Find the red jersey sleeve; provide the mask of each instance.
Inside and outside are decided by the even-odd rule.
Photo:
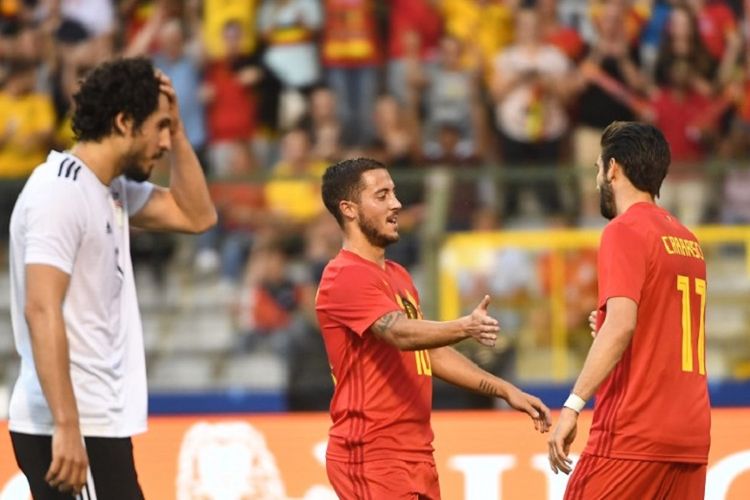
[[[647,255],[648,249],[641,235],[630,225],[615,222],[610,224],[604,229],[601,240],[598,258],[599,296],[599,308],[603,309],[608,299],[614,297],[627,297],[638,303],[640,302],[642,289],[647,273]]]
[[[401,310],[393,293],[383,277],[379,276],[374,270],[358,266],[350,266],[342,269],[325,290],[321,289],[324,300],[319,303],[318,309],[326,313],[330,319],[341,324],[362,336],[374,322],[387,313]]]

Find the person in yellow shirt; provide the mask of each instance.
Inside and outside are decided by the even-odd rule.
[[[325,162],[313,158],[311,152],[311,141],[305,129],[294,129],[287,132],[282,139],[281,152],[281,159],[274,168],[272,175],[265,185],[264,192],[267,209],[281,221],[290,223],[294,225],[308,222],[321,213],[324,208],[320,193],[320,179],[327,166]]]
[[[21,179],[27,177],[36,166],[45,160],[50,138],[54,125],[54,109],[49,95],[36,92],[34,89],[36,77],[36,64],[31,61],[19,60],[10,63],[9,75],[0,93],[0,178],[9,179]]]
[[[461,41],[463,45],[467,48],[465,66],[476,70],[477,64],[482,72],[489,80],[494,56],[514,40],[514,13],[520,0],[441,0],[441,9],[445,23],[446,34]]]
[[[45,161],[54,125],[54,110],[50,96],[35,91],[36,73],[36,62],[27,60],[14,60],[7,63],[8,74],[0,93],[0,242],[7,240],[10,216],[17,197],[22,189],[24,181],[35,167]]]
[[[255,0],[203,0],[203,13],[202,34],[207,56],[212,59],[224,57],[227,49],[223,37],[224,27],[228,21],[235,20],[241,25],[242,39],[240,43],[240,50],[243,55],[251,54],[255,51],[257,43],[256,20],[256,13],[259,1]]]

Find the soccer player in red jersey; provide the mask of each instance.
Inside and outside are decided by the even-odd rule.
[[[561,411],[560,418],[549,442],[549,459],[553,471],[571,472],[572,465],[567,453],[576,435],[578,413],[596,391],[596,404],[588,443],[567,486],[565,499],[635,499],[658,498],[688,500],[703,499],[710,439],[710,406],[706,381],[705,341],[706,265],[698,239],[674,217],[654,203],[670,163],[670,149],[661,132],[651,125],[629,122],[614,122],[602,134],[597,178],[602,216],[611,220],[602,233],[598,261],[599,297],[594,340],[572,393]]]
[[[453,321],[440,322],[423,320],[418,293],[408,272],[395,262],[385,259],[385,248],[398,240],[398,216],[401,205],[396,196],[394,184],[386,168],[374,160],[361,158],[341,162],[328,168],[323,177],[322,195],[325,204],[343,230],[343,249],[325,268],[316,298],[316,310],[335,384],[335,389],[330,408],[332,420],[326,457],[328,477],[338,496],[345,500],[440,499],[440,493],[432,446],[433,434],[430,423],[433,375],[461,387],[504,399],[512,408],[529,414],[537,431],[546,432],[550,424],[548,408],[537,398],[521,391],[511,384],[482,370],[449,346],[470,337],[485,345],[494,345],[499,329],[498,322],[487,314],[488,296],[470,314]]]

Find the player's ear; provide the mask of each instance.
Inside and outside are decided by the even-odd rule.
[[[339,209],[345,220],[352,220],[356,219],[357,212],[353,202],[346,200],[341,200],[339,203]]]
[[[611,182],[622,173],[621,168],[618,162],[614,158],[610,158],[608,168],[605,174],[605,176],[609,182]]]
[[[133,122],[133,118],[122,111],[115,116],[113,126],[113,132],[117,135],[124,136],[128,135],[132,128]]]

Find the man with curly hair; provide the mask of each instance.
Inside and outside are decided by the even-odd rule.
[[[131,436],[147,430],[147,392],[142,327],[136,296],[129,245],[129,224],[148,230],[170,230],[194,233],[204,231],[215,223],[216,217],[202,170],[183,129],[176,94],[169,79],[156,71],[147,59],[121,59],[101,64],[87,76],[75,97],[73,128],[78,141],[69,152],[53,151],[31,175],[17,201],[11,219],[10,239],[11,311],[16,348],[21,358],[21,370],[11,398],[9,426],[17,463],[27,477],[34,499],[70,499],[77,494],[80,498],[133,499],[143,498],[134,467]],[[146,182],[157,161],[168,152],[171,162],[169,188],[162,188]]]

